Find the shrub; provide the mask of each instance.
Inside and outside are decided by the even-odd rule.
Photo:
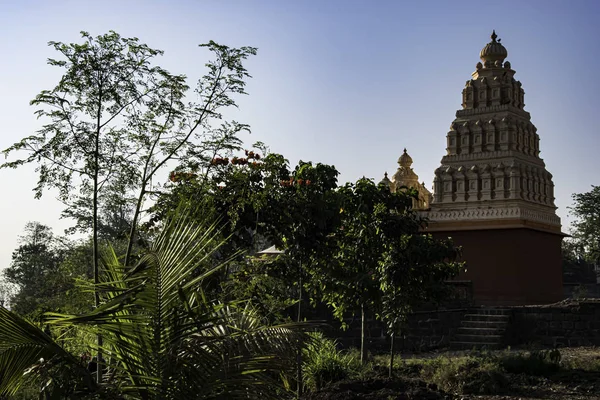
[[[501,367],[491,359],[470,357],[450,359],[450,358],[439,357],[422,363],[421,377],[430,383],[437,385],[440,389],[451,392],[467,394],[493,394],[505,392],[509,388],[509,383]]]
[[[508,354],[499,357],[499,363],[508,373],[523,374],[547,377],[559,371],[561,358],[559,350],[547,350],[533,351],[528,353]]]
[[[328,384],[349,378],[352,375],[359,372],[360,368],[359,362],[354,354],[347,354],[342,352],[337,349],[337,342],[324,337],[322,333],[312,333],[312,339],[303,351],[303,377],[305,386],[309,389],[315,391],[319,390]]]

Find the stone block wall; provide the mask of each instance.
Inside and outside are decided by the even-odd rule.
[[[596,283],[563,283],[564,295],[565,298],[572,298],[576,299],[581,298],[600,298],[600,285]]]
[[[513,307],[512,319],[507,336],[508,343],[513,345],[534,344],[550,347],[559,346],[600,346],[600,299],[586,299],[584,300],[572,300],[545,306],[531,306]]]
[[[395,338],[395,347],[397,351],[407,351],[414,352],[427,351],[432,349],[448,347],[451,338],[456,332],[467,309],[467,308],[460,309],[423,311],[410,314],[401,335]],[[337,338],[338,342],[344,347],[360,347],[361,326],[359,317],[345,322],[349,325],[347,330],[340,330],[338,325],[334,325],[328,333],[329,336]],[[377,352],[385,352],[389,350],[390,343],[383,324],[379,321],[373,320],[368,320],[366,338],[369,344],[369,350]]]

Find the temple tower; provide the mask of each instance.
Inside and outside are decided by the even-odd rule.
[[[391,180],[388,178],[387,171],[384,175],[384,177],[380,183],[389,186],[391,191],[395,192],[402,189],[403,187],[416,189],[418,193],[418,199],[413,199],[413,209],[420,210],[425,210],[429,209],[432,199],[432,195],[423,183],[419,183],[419,178],[411,166],[413,163],[412,157],[408,154],[406,148],[398,160],[398,167]]]
[[[463,246],[463,254],[469,270],[460,278],[472,281],[476,301],[481,303],[494,304],[519,304],[553,302],[562,299],[561,238],[561,225],[554,203],[554,186],[552,178],[540,156],[540,138],[528,112],[524,110],[524,91],[520,82],[514,79],[515,72],[506,60],[508,53],[494,32],[489,43],[480,51],[480,60],[462,92],[462,109],[457,111],[447,136],[446,155],[442,158],[440,167],[435,170],[433,202],[428,216],[430,220],[429,230],[437,235],[452,236],[458,244]]]

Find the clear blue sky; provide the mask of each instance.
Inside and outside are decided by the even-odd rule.
[[[256,45],[260,53],[246,64],[254,77],[248,85],[249,96],[240,100],[240,110],[232,114],[237,120],[251,124],[253,132],[246,142],[263,141],[295,163],[300,159],[334,164],[341,172],[341,182],[365,176],[379,180],[385,170],[392,173],[404,146],[414,158],[414,169],[430,187],[434,171],[445,152],[445,136],[461,101],[461,90],[475,68],[480,51],[494,28],[509,52],[508,58],[526,92],[525,103],[541,138],[541,154],[554,178],[558,210],[566,232],[571,193],[588,191],[592,184],[600,185],[600,144],[597,120],[600,109],[600,82],[597,71],[600,60],[600,1],[373,1],[328,0],[226,1],[64,1],[0,0],[0,83],[1,150],[40,127],[28,103],[40,90],[52,88],[60,77],[56,69],[46,65],[46,59],[55,55],[45,44],[49,41],[78,41],[81,29],[96,35],[115,30],[125,36],[136,36],[152,47],[166,50],[161,64],[175,73],[186,73],[192,80],[200,76],[206,55],[196,46],[211,39],[231,46]],[[2,225],[0,232],[0,268],[8,265],[18,237],[27,221],[37,220],[61,230],[70,224],[57,218],[62,207],[49,192],[40,200],[34,200],[31,190],[37,180],[32,167],[19,170],[0,170]]]

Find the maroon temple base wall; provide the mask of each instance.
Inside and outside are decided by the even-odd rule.
[[[466,263],[467,272],[463,272],[455,279],[473,281],[474,302],[479,305],[520,305],[553,303],[563,299],[561,248],[562,235],[524,228],[505,229],[441,231],[431,233],[436,237],[451,237],[457,245],[462,246],[463,259]]]

